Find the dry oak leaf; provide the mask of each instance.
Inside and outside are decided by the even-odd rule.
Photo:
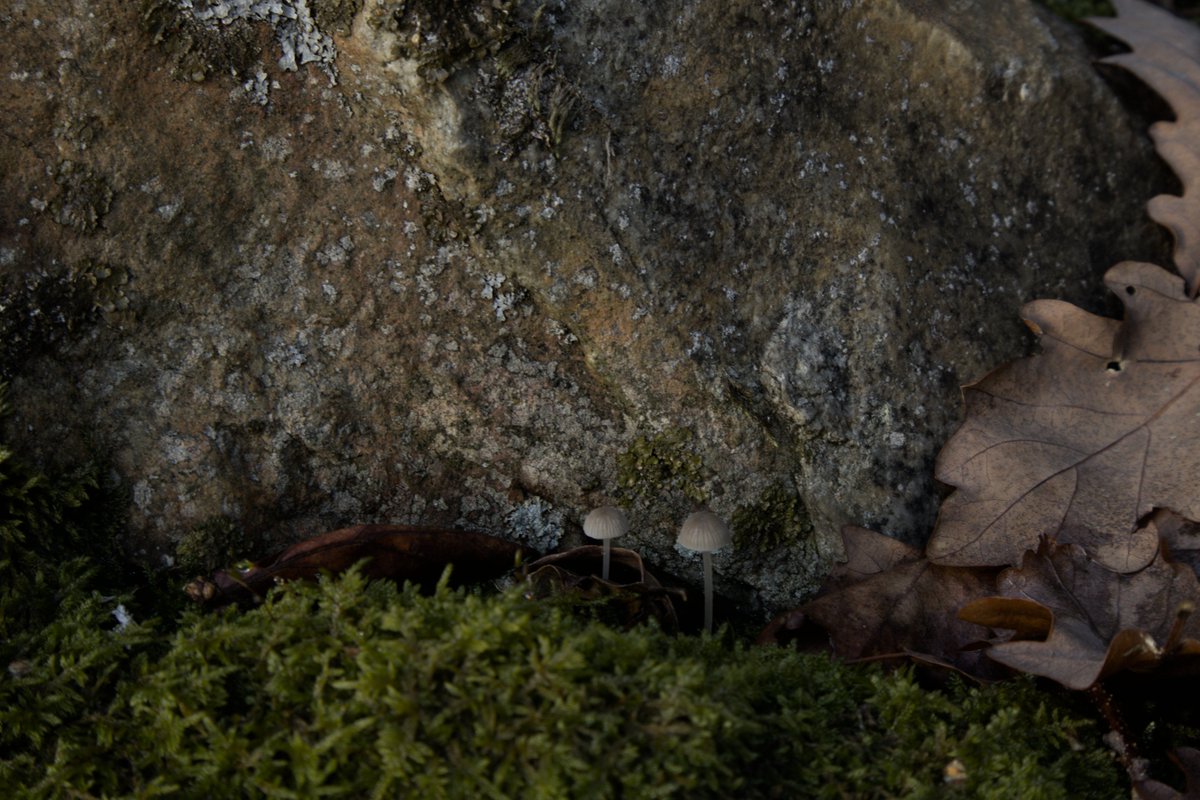
[[[216,571],[210,579],[198,578],[187,586],[187,592],[195,601],[211,606],[253,602],[261,599],[279,581],[314,578],[322,572],[338,573],[365,559],[362,574],[369,578],[386,578],[397,582],[410,581],[429,591],[436,585],[447,565],[453,565],[451,577],[455,586],[501,576],[513,568],[522,547],[483,533],[397,525],[367,524],[333,531],[298,542],[268,559],[242,567]]]
[[[1022,313],[1028,325],[1041,336],[1041,353],[1003,366],[964,390],[967,419],[938,455],[935,476],[956,489],[944,503],[926,552],[933,562],[949,565],[1013,565],[1044,536],[1086,547],[1095,559],[1114,571],[1129,572],[1146,567],[1157,551],[1157,537],[1137,527],[1137,522],[1156,508],[1169,508],[1190,519],[1200,519],[1200,307],[1187,297],[1182,279],[1152,264],[1125,261],[1109,270],[1104,279],[1126,306],[1124,322],[1098,317],[1061,301],[1041,300],[1026,305]]]
[[[842,531],[847,558],[832,574],[829,590],[797,609],[806,620],[826,630],[834,654],[851,659],[900,654],[949,665],[974,675],[990,672],[978,651],[962,651],[962,646],[979,639],[984,630],[957,617],[956,611],[967,601],[994,592],[997,570],[950,567],[932,564],[915,549],[884,535],[848,525]]]
[[[1005,366],[965,389],[966,421],[939,455],[935,477],[957,489],[946,501],[926,551],[931,560],[944,564],[1014,564],[1045,535],[1085,546],[1102,564],[1122,572],[1143,568],[1157,552],[1157,540],[1137,530],[1137,523],[1155,507],[1173,510],[1189,519],[1200,520],[1200,448],[1191,445],[1200,430],[1200,312],[1193,301],[1200,278],[1200,196],[1195,185],[1200,176],[1200,29],[1142,0],[1113,0],[1118,17],[1089,19],[1093,25],[1131,45],[1132,51],[1105,60],[1134,73],[1170,103],[1177,119],[1157,123],[1151,128],[1158,152],[1182,180],[1184,196],[1159,195],[1148,204],[1150,215],[1175,235],[1174,259],[1183,279],[1150,264],[1126,262],[1111,269],[1104,280],[1126,306],[1124,322],[1092,316],[1064,302],[1036,301],[1022,311],[1028,325],[1041,336],[1043,354]]]
[[[1119,573],[1105,568],[1077,545],[1060,545],[1044,539],[1036,552],[1027,552],[1021,567],[1005,570],[996,582],[1002,596],[979,599],[961,608],[960,618],[988,627],[1007,627],[1025,636],[1038,634],[1039,623],[1030,616],[1031,604],[1044,608],[1050,619],[1044,641],[1018,640],[995,643],[986,651],[991,658],[1011,668],[1055,680],[1070,689],[1085,690],[1107,676],[1123,670],[1143,671],[1160,670],[1174,674],[1200,674],[1200,617],[1190,614],[1200,600],[1200,583],[1189,566],[1168,562],[1159,553],[1147,567],[1135,573]]]
[[[1149,202],[1147,209],[1151,218],[1171,231],[1175,241],[1174,262],[1187,284],[1189,297],[1195,297],[1200,286],[1200,198],[1195,183],[1200,177],[1200,29],[1163,9],[1140,0],[1112,0],[1118,16],[1114,18],[1089,18],[1088,23],[1128,44],[1133,52],[1115,55],[1102,60],[1132,72],[1167,101],[1175,112],[1176,120],[1156,122],[1150,129],[1158,153],[1183,181],[1184,196],[1159,195]]]

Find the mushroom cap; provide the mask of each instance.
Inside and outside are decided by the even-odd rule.
[[[698,511],[689,515],[682,524],[677,540],[677,544],[692,551],[703,552],[711,552],[732,543],[732,532],[720,517],[709,511]]]
[[[605,540],[618,537],[626,533],[629,529],[629,523],[627,517],[621,509],[611,506],[604,506],[595,509],[588,514],[583,523],[584,534],[593,539]]]

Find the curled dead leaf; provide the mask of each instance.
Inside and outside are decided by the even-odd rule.
[[[1027,553],[1020,568],[1007,569],[996,582],[1002,596],[971,602],[961,610],[960,617],[975,624],[1011,628],[1023,637],[997,642],[986,651],[991,658],[1011,668],[1054,680],[1069,688],[1082,690],[1117,672],[1128,670],[1138,672],[1159,671],[1171,674],[1200,674],[1200,620],[1190,612],[1200,598],[1200,585],[1194,572],[1185,565],[1169,563],[1160,555],[1141,571],[1126,574],[1109,570],[1076,545],[1061,545],[1045,540],[1036,552]],[[1044,623],[1031,609],[1039,605],[1052,619],[1043,641],[1030,639]]]
[[[1150,128],[1158,153],[1184,181],[1183,196],[1158,195],[1147,206],[1151,218],[1171,231],[1175,241],[1174,261],[1188,284],[1188,297],[1196,298],[1200,278],[1200,198],[1195,190],[1195,178],[1200,175],[1200,65],[1200,30],[1163,9],[1141,0],[1112,0],[1118,16],[1089,18],[1088,23],[1127,43],[1133,51],[1108,57],[1103,62],[1119,66],[1133,73],[1165,99],[1176,113],[1176,120],[1158,122]]]
[[[675,605],[687,599],[683,589],[663,587],[656,577],[645,569],[644,562],[636,551],[615,547],[610,549],[610,580],[600,578],[603,554],[603,546],[589,545],[542,557],[524,567],[530,597],[544,597],[559,594],[569,594],[577,598],[602,603],[609,613],[615,613],[617,621],[626,628],[654,619],[662,629],[671,632],[678,630],[679,622]]]
[[[1160,510],[1154,514],[1150,521],[1156,528],[1166,555],[1169,560],[1188,565],[1200,575],[1200,523],[1194,522],[1166,510]]]
[[[359,525],[322,534],[299,542],[264,561],[218,571],[209,579],[196,579],[185,589],[193,600],[211,606],[254,602],[265,596],[272,586],[281,581],[314,578],[322,572],[338,573],[365,559],[362,571],[366,577],[415,582],[430,591],[437,582],[448,564],[453,566],[451,577],[456,584],[472,583],[501,576],[512,569],[522,549],[517,545],[484,533],[393,525]]]

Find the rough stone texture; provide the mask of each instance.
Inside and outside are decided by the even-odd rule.
[[[12,0],[2,12],[0,255],[0,364],[11,381],[7,437],[45,461],[104,457],[128,491],[132,534],[147,558],[168,556],[186,531],[224,514],[254,539],[281,542],[358,522],[423,523],[489,529],[543,548],[574,540],[587,509],[620,500],[634,528],[623,542],[670,572],[698,575],[698,561],[674,548],[675,527],[698,500],[734,521],[737,546],[715,556],[719,590],[750,604],[787,605],[818,583],[848,521],[919,542],[937,512],[931,460],[960,417],[959,386],[1029,346],[1016,318],[1021,302],[1043,296],[1102,306],[1101,273],[1121,257],[1161,258],[1164,244],[1140,208],[1166,181],[1142,133],[1094,70],[1078,33],[1024,0],[876,0],[870,3],[763,0],[365,2],[253,3]]]

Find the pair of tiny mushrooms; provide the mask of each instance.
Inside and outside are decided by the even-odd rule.
[[[677,545],[702,554],[704,575],[705,609],[705,631],[712,632],[713,583],[711,553],[731,543],[733,533],[720,517],[710,511],[702,510],[691,514],[684,520],[677,538]],[[629,531],[629,521],[621,509],[611,506],[604,506],[589,512],[583,523],[584,533],[591,538],[601,540],[603,544],[602,579],[609,580],[610,541]]]

